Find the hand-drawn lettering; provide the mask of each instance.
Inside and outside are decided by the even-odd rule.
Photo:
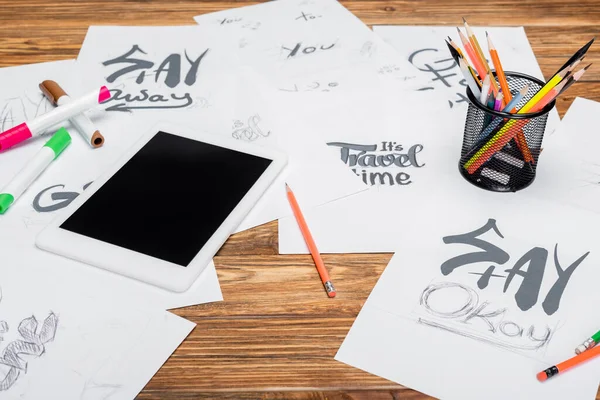
[[[0,379],[0,391],[5,391],[11,388],[18,379],[20,374],[27,372],[27,362],[23,356],[29,356],[40,357],[45,351],[45,344],[54,340],[58,324],[58,318],[52,311],[46,319],[45,319],[38,333],[38,320],[33,316],[24,319],[18,326],[18,331],[23,340],[16,340],[7,345],[0,356],[0,364],[9,368]]]
[[[491,277],[500,278],[505,278],[503,293],[506,293],[516,276],[520,276],[522,280],[514,295],[515,302],[521,311],[527,311],[537,304],[544,279],[548,256],[548,250],[541,247],[533,247],[517,260],[513,267],[505,270],[506,276],[494,274],[495,265],[488,266],[484,273],[470,271],[469,274],[482,275],[476,285],[481,289],[485,289],[488,285]],[[489,219],[486,225],[474,231],[463,234],[444,237],[443,242],[447,244],[457,243],[466,244],[477,247],[484,251],[459,255],[442,263],[440,268],[443,275],[447,275],[451,273],[457,268],[465,265],[483,262],[493,262],[501,265],[506,263],[510,258],[509,254],[497,246],[484,240],[477,238],[492,229],[500,238],[504,238],[498,229],[495,220]],[[566,269],[562,268],[558,258],[558,243],[554,249],[554,262],[558,277],[548,292],[542,304],[542,308],[547,315],[552,315],[558,310],[561,298],[572,274],[590,253],[588,251]],[[522,269],[527,264],[527,270]]]
[[[49,192],[57,188],[64,188],[66,185],[58,184],[46,188],[39,192],[33,199],[33,206],[34,210],[41,213],[57,211],[66,207],[79,196],[79,193],[70,191],[62,192],[60,191],[52,192],[50,196],[51,201],[55,202],[59,202],[47,205],[42,205],[42,198]],[[83,190],[87,189],[92,182],[89,182],[83,186]]]
[[[523,276],[523,280],[515,295],[515,299],[517,304],[521,310],[525,311],[534,306],[537,302],[539,293],[543,279],[548,253],[546,249],[535,247],[530,250],[519,259],[512,268],[504,271],[508,273],[503,290],[505,294],[515,275]],[[528,268],[526,272],[521,271],[521,267],[528,263]]]
[[[423,145],[419,144],[413,145],[403,154],[403,146],[394,141],[383,141],[379,150],[377,144],[367,145],[357,144],[342,142],[331,142],[327,143],[328,146],[339,147],[341,160],[350,167],[355,174],[362,177],[363,183],[373,185],[407,185],[412,183],[410,175],[403,171],[396,173],[395,178],[392,173],[385,171],[369,171],[363,170],[359,173],[355,167],[357,166],[367,168],[388,168],[393,167],[406,168],[410,167],[421,168],[426,164],[420,164],[417,159],[417,154],[423,150]],[[379,154],[382,152],[386,154]]]
[[[419,301],[420,308],[425,314],[417,318],[417,323],[439,329],[482,342],[506,349],[522,351],[536,351],[544,347],[549,343],[552,333],[551,327],[546,326],[544,335],[540,337],[535,336],[536,327],[532,324],[524,335],[525,329],[515,321],[508,320],[508,309],[504,307],[496,309],[486,310],[492,306],[488,301],[480,302],[479,296],[475,290],[463,284],[452,282],[441,282],[428,285],[421,294]],[[449,301],[453,301],[457,298],[465,299],[453,306]],[[457,289],[461,295],[457,295]]]
[[[446,244],[458,243],[471,245],[484,251],[470,253],[458,256],[444,262],[441,266],[441,271],[443,275],[447,275],[451,273],[457,268],[469,264],[484,262],[493,262],[499,264],[505,264],[510,258],[509,254],[504,251],[500,248],[477,237],[489,231],[493,230],[499,237],[503,238],[503,236],[497,227],[495,219],[489,219],[484,226],[473,231],[463,234],[444,237],[442,241]]]
[[[115,64],[127,63],[132,64],[117,71],[110,75],[106,78],[107,82],[112,83],[120,77],[131,72],[139,70],[144,70],[138,76],[136,80],[138,84],[142,83],[144,79],[146,71],[154,66],[154,63],[150,61],[134,58],[128,58],[135,53],[139,52],[143,54],[147,54],[135,43],[130,50],[124,54],[111,60],[104,61],[101,65],[107,66]]]
[[[149,94],[150,89],[140,89],[138,94],[129,93],[129,88],[112,88],[111,92],[112,96],[106,103],[112,102],[116,103],[106,108],[107,111],[116,111],[129,112],[133,110],[150,109],[173,109],[189,107],[194,103],[190,93],[157,93]],[[136,53],[147,54],[136,43],[130,50],[123,55],[101,63],[105,66],[125,63],[129,65],[113,73],[106,78],[107,82],[112,83],[124,75],[141,70],[135,81],[138,85],[144,83],[146,73],[156,64],[152,61],[129,57]],[[180,85],[184,70],[181,53],[172,53],[163,60],[155,71],[155,77],[154,82],[158,83],[164,77],[164,85],[172,90]],[[186,49],[183,53],[189,66],[188,70],[183,80],[186,86],[193,86],[196,82],[200,65],[210,49],[206,49],[195,59],[190,58]],[[140,105],[131,105],[127,103],[137,103]],[[166,103],[161,105],[156,103]],[[184,100],[179,102],[176,100]]]
[[[266,137],[270,135],[271,131],[264,132],[258,125],[261,120],[260,116],[257,114],[249,117],[246,127],[243,122],[238,120],[234,121],[234,130],[231,135],[236,139],[240,140],[253,141],[262,137]]]
[[[289,48],[282,45],[282,49],[286,50],[289,52],[286,58],[292,58],[296,56],[301,49],[303,54],[309,54],[314,53],[317,49],[322,50],[328,50],[334,47],[336,44],[335,42],[329,45],[318,45],[302,47],[302,42],[298,42],[293,48]]]
[[[556,244],[554,250],[554,260],[555,266],[558,276],[558,278],[551,288],[542,304],[544,311],[549,315],[551,315],[557,311],[559,307],[561,298],[567,284],[571,276],[575,270],[591,252],[588,251],[574,262],[568,268],[563,270],[559,262],[557,252],[558,244]]]

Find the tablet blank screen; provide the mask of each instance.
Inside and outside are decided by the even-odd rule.
[[[272,160],[162,132],[158,133],[142,148],[72,215],[61,225],[63,229],[147,255],[182,266],[187,266],[268,167]]]

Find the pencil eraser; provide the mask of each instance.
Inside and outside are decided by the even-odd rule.
[[[330,298],[334,298],[336,296],[336,292],[334,291],[332,292],[328,292],[328,295]]]
[[[26,123],[22,123],[0,134],[0,151],[5,150],[15,145],[32,137],[32,134]]]
[[[545,371],[541,371],[543,372],[539,372],[536,376],[539,381],[542,382],[548,379],[548,377]]]
[[[106,86],[102,86],[100,89],[98,100],[98,103],[102,103],[107,100],[110,99],[111,95],[109,90]]]

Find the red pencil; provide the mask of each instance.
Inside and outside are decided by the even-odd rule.
[[[336,293],[335,289],[330,279],[329,275],[312,236],[296,199],[291,189],[286,182],[286,188],[288,200],[303,236],[310,251],[323,284],[329,297],[331,298],[335,297]]]

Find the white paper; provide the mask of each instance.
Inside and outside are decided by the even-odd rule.
[[[37,249],[35,245],[35,237],[55,216],[64,211],[67,206],[128,147],[128,143],[144,131],[134,131],[126,125],[118,128],[109,124],[98,122],[98,126],[107,140],[102,148],[92,150],[83,140],[75,130],[66,125],[72,137],[72,143],[60,156],[4,215],[0,216],[0,239],[4,263],[18,263],[23,265],[17,273],[41,277],[56,288],[68,298],[77,288],[85,288],[90,295],[102,300],[108,293],[126,303],[153,306],[164,309],[223,300],[214,265],[210,265],[188,291],[181,294],[170,292]],[[78,90],[78,71],[75,61],[63,61],[0,69],[0,85],[4,88],[0,102],[0,122],[4,130],[51,109],[50,103],[44,99],[37,85],[45,79],[54,79],[70,94]],[[43,145],[49,139],[45,137],[31,139],[0,154],[0,187],[4,186]]]
[[[321,102],[318,113],[323,116],[321,129],[330,145],[331,154],[357,175],[369,190],[317,208],[302,207],[304,215],[320,251],[324,253],[337,252],[389,252],[396,248],[398,231],[408,229],[413,220],[429,219],[427,211],[414,212],[403,205],[403,199],[409,193],[414,196],[430,197],[437,184],[437,179],[449,174],[455,174],[462,179],[458,171],[458,162],[462,132],[454,129],[453,120],[464,117],[435,102],[434,95],[426,92],[375,91],[369,94],[361,91],[361,96],[348,96],[349,101],[358,106],[352,114],[347,114],[344,107],[331,108]],[[279,219],[279,250],[281,254],[307,253],[308,250],[294,217]],[[456,190],[461,190],[463,181]]]
[[[408,64],[399,58],[392,48],[383,41],[355,16],[335,0],[281,0],[196,16],[195,21],[204,28],[219,28],[215,31],[229,38],[237,43],[237,54],[242,63],[253,67],[277,87],[289,87],[295,84],[294,80],[314,73],[356,65],[363,65],[381,78],[399,83],[405,88],[413,87],[414,74]]]
[[[446,199],[435,204],[436,223],[410,226],[410,235],[400,235],[396,253],[371,294],[336,356],[338,360],[435,397],[450,399],[530,399],[596,398],[599,361],[590,362],[543,383],[537,382],[536,373],[575,355],[574,348],[598,329],[595,322],[600,314],[595,305],[599,293],[594,289],[600,271],[595,267],[600,260],[596,249],[595,228],[600,221],[596,215],[576,209],[535,200],[517,201],[513,198],[500,208],[473,201]],[[424,201],[414,197],[409,205]]]
[[[131,113],[109,112],[102,121],[107,130],[123,131],[127,125],[135,132],[150,122],[173,120],[212,134],[220,134],[261,145],[274,147],[287,153],[291,159],[287,170],[291,180],[305,185],[310,181],[319,190],[307,192],[302,188],[300,195],[310,199],[310,206],[317,206],[364,189],[358,181],[352,184],[353,178],[343,167],[309,169],[300,152],[295,150],[293,135],[285,125],[274,120],[285,120],[291,111],[279,109],[270,113],[260,84],[255,81],[255,73],[238,60],[237,42],[214,27],[181,26],[177,27],[90,27],[78,58],[78,64],[99,84],[105,84],[117,90],[113,102],[126,105],[118,107],[135,107]],[[247,229],[273,220],[291,213],[285,196],[283,183],[277,181],[272,190],[265,194],[253,212],[242,224],[238,230]],[[310,160],[319,164],[321,150],[317,149]],[[143,96],[145,90],[148,98],[143,101],[126,101]],[[153,101],[160,93],[167,101]],[[193,102],[191,106],[185,106],[189,100]],[[339,180],[341,184],[330,184]]]
[[[26,264],[13,263],[5,257],[0,274],[0,327],[2,342],[0,357],[0,396],[4,399],[38,399],[43,398],[99,400],[108,398],[115,399],[130,399],[135,397],[190,332],[195,324],[160,309],[150,310],[146,307],[131,306],[108,295],[101,299],[88,295],[85,287],[70,291],[70,296],[65,295],[62,287],[46,280],[37,273],[24,274],[21,269],[26,268]]]
[[[280,93],[250,70],[243,69],[238,77],[236,102],[236,115],[240,116],[232,122],[232,137],[261,146],[273,148],[288,154],[288,165],[284,172],[280,174],[259,202],[253,208],[237,229],[237,232],[286,216],[292,215],[285,190],[285,182],[293,187],[298,198],[309,207],[325,204],[366,189],[353,173],[331,157],[318,129],[309,129],[296,123],[297,119],[306,114],[304,104],[293,104],[286,97],[297,98],[294,94]],[[262,111],[260,115],[255,112],[259,104]],[[319,124],[323,121],[315,120],[313,124]]]
[[[531,194],[539,197],[551,199],[558,202],[584,208],[597,213],[600,213],[600,164],[597,150],[600,146],[600,142],[595,125],[596,116],[600,113],[600,103],[582,98],[576,98],[551,139],[544,142],[544,150],[540,155],[538,176],[531,188]]]
[[[440,99],[444,99],[450,108],[455,109],[459,113],[464,113],[468,103],[466,96],[466,84],[456,63],[452,58],[444,41],[449,36],[463,49],[456,27],[428,26],[374,26],[372,30],[397,50],[402,58],[412,64],[414,70],[429,81],[418,89],[423,90],[438,92]],[[487,60],[491,63],[485,31],[488,32],[498,52],[504,70],[523,73],[544,80],[544,78],[523,27],[472,27]],[[551,113],[547,122],[546,134],[550,136],[560,121],[556,108]]]

